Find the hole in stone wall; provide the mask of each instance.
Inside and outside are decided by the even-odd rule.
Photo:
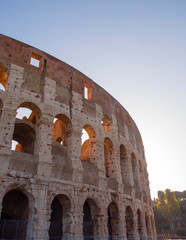
[[[39,68],[41,67],[41,63],[42,57],[39,55],[35,53],[32,53],[31,56],[30,63],[31,65],[36,67]]]
[[[91,84],[85,83],[84,84],[84,98],[88,100],[91,100],[92,98],[92,89],[90,85]]]

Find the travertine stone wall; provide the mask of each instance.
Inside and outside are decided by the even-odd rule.
[[[47,238],[55,236],[52,221],[59,221],[62,236],[76,236],[80,237],[86,233],[96,236],[105,236],[112,235],[113,239],[119,235],[129,239],[133,236],[140,238],[150,235],[156,236],[153,213],[151,203],[148,177],[143,145],[139,131],[135,123],[126,110],[107,92],[82,73],[65,63],[39,50],[13,39],[0,35],[0,83],[6,88],[0,91],[0,146],[0,203],[1,219],[5,221],[9,218],[18,221],[22,220],[26,222],[26,238]],[[28,217],[23,219],[19,213],[15,216],[10,210],[14,208],[8,196],[21,197],[24,193],[29,204],[19,211],[28,212]],[[53,139],[53,126],[55,117],[64,123],[63,134],[65,141]],[[16,114],[21,106],[29,109],[33,112],[32,118],[17,119]],[[87,156],[82,156],[82,145],[81,140],[83,127],[87,131],[89,138],[86,147],[85,155],[90,151]],[[20,144],[22,151],[11,150],[12,140],[16,140]],[[39,66],[33,66],[30,62],[31,58],[39,59]],[[89,94],[88,99],[84,94],[85,85],[89,87]],[[34,142],[33,151],[27,150],[31,143],[31,138]],[[56,214],[59,210],[62,206],[61,216],[57,218]],[[120,149],[125,149],[125,153],[120,154]],[[127,218],[126,208],[131,215]],[[105,175],[108,166],[108,176]],[[131,223],[125,221],[130,218]],[[8,76],[5,80],[2,76]],[[108,142],[108,149],[105,147]]]

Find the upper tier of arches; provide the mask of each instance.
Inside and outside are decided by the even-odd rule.
[[[83,97],[83,107],[82,112],[86,113],[91,111],[91,115],[95,116],[96,109],[96,105],[100,106],[104,114],[100,120],[103,128],[106,132],[113,132],[113,121],[117,120],[117,127],[121,135],[125,135],[124,125],[125,125],[130,136],[132,131],[135,136],[137,143],[143,148],[142,140],[138,129],[135,123],[129,114],[116,99],[114,99],[111,95],[92,80],[71,66],[38,49],[0,34],[0,83],[6,92],[8,91],[9,85],[9,81],[13,77],[10,73],[11,64],[14,64],[24,69],[23,76],[24,80],[20,87],[31,91],[40,94],[42,99],[45,86],[45,78],[52,79],[56,85],[55,95],[52,100],[66,104],[70,103],[72,99],[72,91],[75,92]]]

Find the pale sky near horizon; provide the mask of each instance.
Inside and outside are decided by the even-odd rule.
[[[15,1],[9,0],[0,0],[1,7],[0,22],[0,33],[16,39],[38,48],[60,59],[81,71],[106,90],[121,103],[130,114],[136,123],[142,136],[148,168],[151,192],[152,198],[157,196],[157,191],[169,188],[174,191],[186,191],[186,60],[186,0],[180,0],[97,0],[39,0],[19,0]]]

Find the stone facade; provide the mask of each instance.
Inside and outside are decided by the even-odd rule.
[[[128,240],[134,236],[138,239],[144,237],[156,235],[153,212],[151,204],[147,168],[141,136],[133,120],[125,109],[110,95],[103,89],[82,73],[65,63],[39,50],[13,39],[0,35],[0,82],[4,88],[0,93],[0,209],[1,213],[0,228],[0,238],[50,238],[59,239],[72,236],[80,238],[84,235],[105,238],[109,235],[113,238],[121,236]],[[17,111],[28,109],[32,111],[30,115],[18,118]],[[89,135],[86,141],[82,140],[82,129]],[[5,227],[5,223],[11,223],[9,228]],[[15,148],[11,147],[14,140],[16,143]],[[13,230],[14,222],[17,227]]]

